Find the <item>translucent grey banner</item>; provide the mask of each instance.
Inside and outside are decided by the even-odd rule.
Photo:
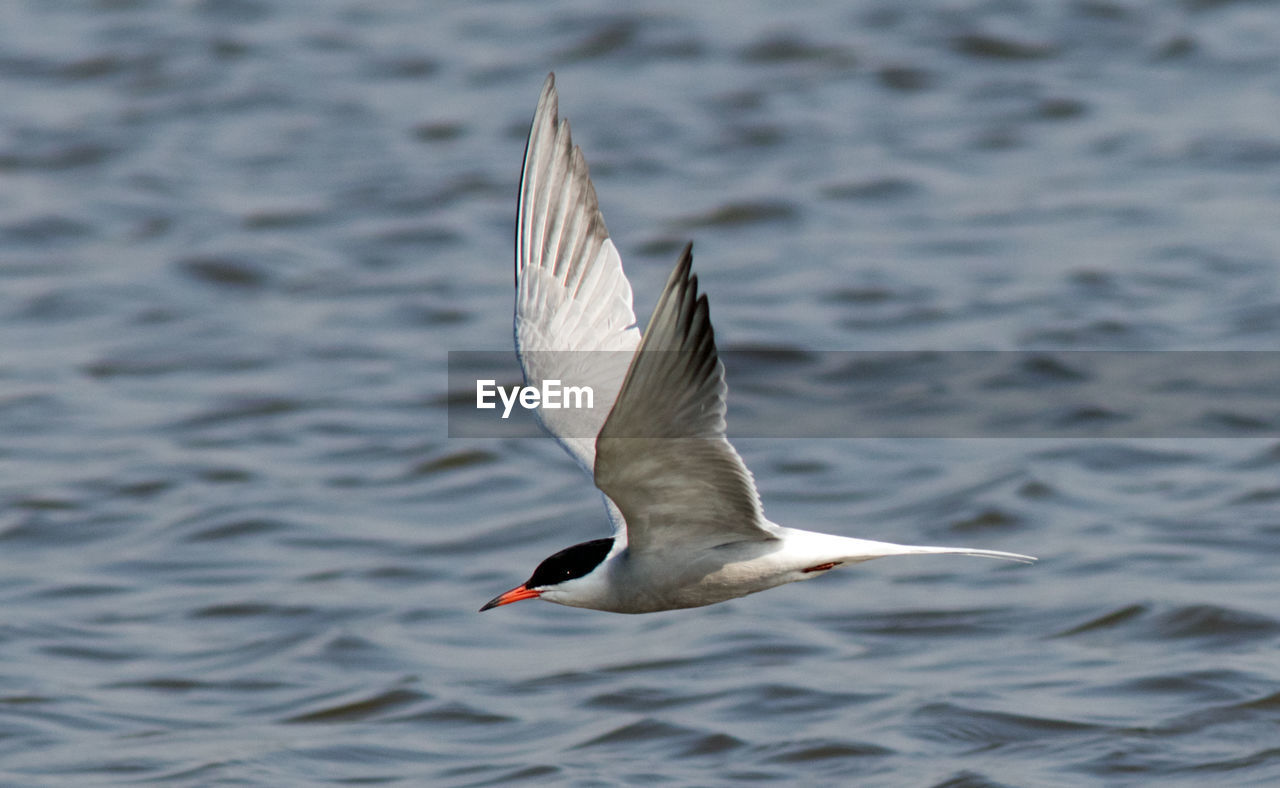
[[[730,437],[850,438],[1241,437],[1280,437],[1280,351],[935,351],[929,352],[813,351],[761,349],[721,352],[728,384],[728,433]],[[509,437],[545,435],[534,415],[533,403],[560,424],[597,424],[612,407],[614,394],[607,385],[626,369],[630,354],[582,352],[535,353],[528,361],[555,373],[555,384],[527,391],[517,360],[511,351],[450,351],[449,360],[448,424],[450,437]],[[600,410],[601,419],[563,418],[575,409]]]

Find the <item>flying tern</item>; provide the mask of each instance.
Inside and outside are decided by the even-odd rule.
[[[796,581],[813,579],[837,567],[887,556],[954,554],[1032,562],[1031,556],[985,549],[893,544],[782,527],[765,519],[751,472],[725,436],[726,384],[709,317],[708,304],[691,269],[691,246],[686,246],[667,281],[644,333],[637,329],[630,286],[605,225],[582,152],[572,143],[568,121],[560,119],[553,73],[545,81],[529,133],[519,191],[515,259],[516,298],[514,324],[516,348],[528,387],[567,377],[592,383],[597,408],[538,410],[543,425],[595,480],[614,526],[613,536],[573,545],[543,560],[526,582],[490,600],[481,611],[534,597],[563,605],[622,613],[643,613],[710,605]]]

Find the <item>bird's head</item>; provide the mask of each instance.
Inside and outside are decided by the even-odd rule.
[[[480,612],[526,599],[539,598],[560,604],[583,607],[592,607],[591,601],[600,596],[605,590],[603,577],[592,574],[604,561],[612,549],[614,540],[607,538],[577,544],[560,551],[542,561],[525,583],[499,595],[484,605]]]

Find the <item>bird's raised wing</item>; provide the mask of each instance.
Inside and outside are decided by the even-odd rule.
[[[594,470],[595,483],[615,503],[625,518],[629,548],[633,551],[702,548],[746,540],[769,540],[777,538],[775,527],[765,520],[751,473],[725,436],[726,388],[723,365],[718,358],[705,295],[698,296],[696,275],[691,274],[691,247],[686,247],[670,276],[630,366],[624,384],[597,440]]]
[[[609,237],[581,150],[572,143],[568,121],[558,119],[558,100],[553,73],[545,81],[529,134],[520,186],[516,232],[515,278],[516,294],[514,326],[516,347],[527,385],[541,388],[544,380],[559,380],[564,385],[591,387],[594,408],[537,409],[538,416],[547,429],[589,474],[594,466],[596,437],[621,387],[633,353],[641,339],[632,305],[632,292],[617,251]]]

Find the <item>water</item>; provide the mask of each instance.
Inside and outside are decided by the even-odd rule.
[[[906,542],[959,543],[1040,555],[1033,568],[954,558],[888,560],[716,607],[633,618],[528,603],[479,615],[474,610],[559,547],[606,533],[593,488],[550,440],[447,439],[445,351],[510,347],[510,234],[523,137],[545,72],[554,69],[645,316],[683,241],[691,239],[722,347],[792,350],[1274,350],[1280,340],[1280,136],[1280,16],[1271,2],[1049,2],[648,4],[645,13],[602,3],[47,2],[30,0],[0,10],[0,783],[16,785],[614,784],[1117,785],[1263,784],[1280,780],[1280,677],[1274,567],[1280,548],[1280,445],[1266,433],[1207,439],[739,439],[773,520],[789,525]],[[729,368],[729,387],[750,392],[754,419],[785,420],[789,391],[752,389],[749,370]]]

